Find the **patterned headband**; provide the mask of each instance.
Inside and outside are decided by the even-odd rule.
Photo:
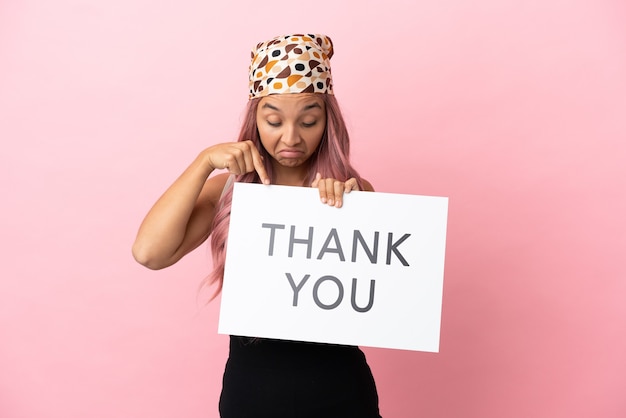
[[[333,54],[333,47],[331,39],[325,35],[315,34],[297,34],[277,37],[268,41],[259,43],[252,51],[252,60],[249,71],[249,98],[263,97],[272,94],[299,93],[322,93],[333,94],[333,88],[329,61]]]

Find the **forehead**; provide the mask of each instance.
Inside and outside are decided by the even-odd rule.
[[[259,110],[268,109],[273,110],[277,109],[284,112],[297,112],[315,109],[325,110],[324,101],[320,94],[310,93],[297,93],[295,94],[279,94],[264,96],[259,103]]]

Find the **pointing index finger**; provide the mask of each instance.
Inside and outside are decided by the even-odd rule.
[[[270,184],[270,179],[264,166],[262,157],[255,146],[251,142],[252,158],[254,167],[259,176],[260,179],[263,184],[268,185]]]

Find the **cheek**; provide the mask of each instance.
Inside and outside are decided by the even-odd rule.
[[[261,144],[266,151],[271,150],[273,145],[276,141],[273,136],[271,132],[266,129],[260,128],[259,126],[258,131],[259,137]]]
[[[312,132],[308,135],[307,136],[306,141],[310,150],[313,151],[317,148],[321,141],[324,133],[324,129],[320,129],[322,130],[317,130],[314,132]]]

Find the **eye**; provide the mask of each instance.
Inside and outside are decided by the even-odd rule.
[[[278,127],[282,124],[281,123],[279,120],[278,122],[270,121],[268,119],[267,124],[273,127]]]
[[[312,121],[314,122],[304,122],[302,123],[303,127],[308,128],[315,126],[317,123],[317,121]]]

